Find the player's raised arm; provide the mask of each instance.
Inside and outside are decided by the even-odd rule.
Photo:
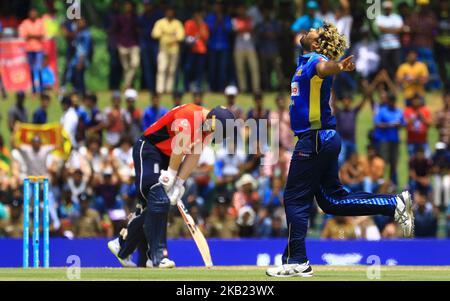
[[[353,55],[352,55],[338,62],[334,61],[323,61],[319,62],[316,66],[316,71],[318,76],[322,78],[333,75],[343,72],[349,72],[354,70],[355,69],[355,65],[352,61],[353,57]]]

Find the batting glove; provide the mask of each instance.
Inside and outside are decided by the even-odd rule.
[[[161,173],[159,178],[159,182],[163,187],[167,194],[170,191],[174,184],[175,183],[177,171],[172,169],[169,166],[168,170],[161,170]]]
[[[171,205],[176,205],[179,199],[180,201],[181,199],[184,194],[185,190],[184,184],[184,180],[177,178],[177,179],[174,185],[170,191],[169,191],[168,195]]]

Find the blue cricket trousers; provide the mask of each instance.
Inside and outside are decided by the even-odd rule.
[[[159,181],[160,171],[163,169],[167,169],[170,158],[162,153],[146,137],[142,137],[133,145],[133,158],[136,175],[135,183],[140,203],[144,209],[143,211],[139,210],[134,214],[136,215],[130,222],[127,227],[128,233],[125,241],[121,236],[119,239],[121,245],[121,249],[118,255],[121,258],[125,258],[132,254],[140,243],[146,241],[148,245],[147,257],[152,260],[154,265],[158,265],[164,254],[163,253],[166,248],[167,217],[170,204],[164,191],[155,193],[149,189]]]
[[[321,209],[328,214],[344,216],[375,215],[379,214],[389,216],[394,216],[396,205],[396,195],[376,195],[363,192],[349,193],[343,187],[338,178],[338,157],[342,143],[339,134],[334,130],[313,130],[300,135],[291,159],[288,177],[284,194],[284,202],[289,232],[288,243],[282,258],[283,264],[303,263],[307,261],[305,242],[310,212],[315,198]]]

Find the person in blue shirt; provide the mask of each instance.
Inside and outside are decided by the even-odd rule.
[[[41,72],[42,84],[44,88],[44,90],[52,90],[55,84],[55,75],[49,64],[48,57],[47,55],[44,55],[43,62],[43,67]]]
[[[320,28],[323,24],[323,22],[320,18],[316,17],[316,12],[319,7],[317,2],[315,1],[308,1],[306,5],[307,10],[306,14],[300,17],[292,24],[291,29],[293,31],[298,33],[307,31],[311,29],[311,28],[316,29]]]
[[[314,275],[306,254],[305,239],[314,199],[325,213],[338,216],[381,215],[392,217],[401,225],[405,236],[412,236],[414,224],[410,193],[406,191],[398,195],[379,195],[362,192],[349,192],[343,188],[338,176],[338,157],[341,146],[341,139],[336,129],[336,120],[332,112],[330,104],[333,76],[342,72],[354,71],[355,66],[352,61],[353,55],[337,62],[344,53],[346,48],[345,38],[339,34],[335,26],[330,24],[326,24],[317,30],[313,28],[299,39],[304,54],[299,57],[297,68],[291,83],[291,101],[290,108],[291,128],[298,139],[292,157],[284,193],[284,203],[288,227],[288,242],[282,257],[282,266],[270,268],[266,272],[267,276],[282,277],[300,276],[309,277]]]
[[[50,103],[51,97],[47,94],[41,94],[40,98],[41,104],[39,108],[34,111],[32,119],[32,123],[35,124],[45,124],[48,122],[47,111]]]
[[[142,120],[142,129],[144,130],[146,129],[152,124],[163,116],[168,112],[168,109],[160,105],[160,99],[159,95],[155,93],[155,94],[152,95],[151,100],[151,105],[145,109]]]
[[[396,107],[396,96],[392,94],[388,96],[388,101],[387,105],[381,106],[374,118],[375,130],[377,141],[379,142],[380,154],[383,159],[389,166],[390,174],[390,178],[393,183],[397,185],[397,164],[399,155],[400,129],[406,125],[404,119],[402,110]]]
[[[219,0],[214,4],[213,13],[206,15],[205,22],[207,23],[210,33],[207,45],[208,49],[208,64],[209,82],[210,90],[221,93],[228,84],[229,65],[231,54],[230,35],[232,31],[232,24],[230,16],[226,15],[223,10],[223,5]]]
[[[75,53],[71,61],[70,67],[69,71],[67,75],[67,81],[71,82],[75,90],[83,95],[84,95],[86,91],[85,80],[85,70],[89,65],[92,58],[93,50],[92,38],[85,19],[81,18],[82,19],[77,20],[77,31],[75,35],[74,41]]]

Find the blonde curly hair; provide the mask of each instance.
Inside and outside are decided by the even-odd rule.
[[[339,33],[335,25],[329,23],[325,23],[321,29],[319,35],[318,42],[320,46],[316,51],[318,53],[323,55],[332,60],[337,60],[343,56],[347,47],[347,41],[345,37]]]

